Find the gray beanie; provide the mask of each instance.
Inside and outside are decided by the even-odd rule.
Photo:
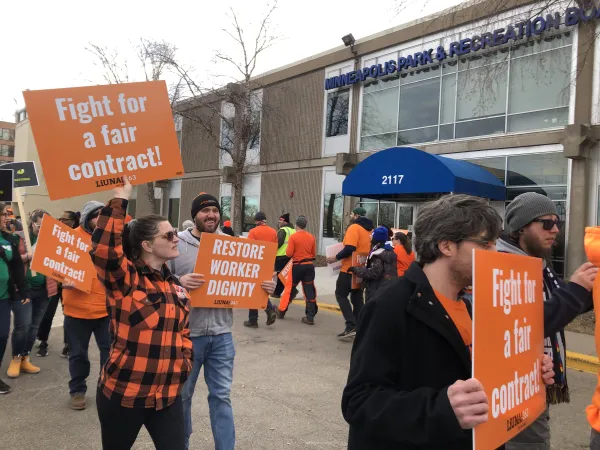
[[[303,229],[306,228],[307,224],[307,219],[305,216],[301,215],[296,219],[296,225],[301,228]]]
[[[554,215],[558,217],[558,213],[555,203],[547,197],[538,193],[532,192],[528,192],[518,196],[507,206],[505,214],[505,230],[509,233],[519,230],[529,224],[535,219],[547,215]]]

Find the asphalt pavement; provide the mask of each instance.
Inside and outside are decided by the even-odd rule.
[[[248,329],[241,326],[246,317],[246,311],[234,311],[234,336],[236,344],[236,356],[232,394],[237,436],[237,448],[242,450],[319,449],[346,449],[348,428],[341,415],[340,406],[341,393],[347,376],[351,344],[337,340],[335,334],[343,328],[342,316],[322,309],[317,316],[315,327],[299,323],[304,311],[301,304],[294,304],[284,319],[269,327],[264,324],[266,317],[262,313],[259,329]],[[62,329],[59,325],[51,331],[50,354],[47,358],[32,357],[43,370],[39,375],[23,375],[16,380],[9,380],[14,392],[0,397],[0,449],[101,449],[100,434],[94,399],[98,370],[98,352],[93,341],[90,348],[93,375],[89,378],[88,408],[84,411],[73,411],[68,408],[68,377],[67,360],[60,358]],[[569,381],[572,400],[570,404],[553,407],[551,411],[554,449],[566,450],[587,448],[589,431],[584,412],[596,383],[596,375],[569,371]],[[191,442],[193,449],[213,449],[206,398],[207,392],[202,377],[198,381],[193,409],[194,432]],[[146,431],[142,430],[134,449],[152,449],[153,445]],[[8,348],[1,369],[3,380],[9,357]],[[60,325],[61,316],[57,313],[56,324]]]

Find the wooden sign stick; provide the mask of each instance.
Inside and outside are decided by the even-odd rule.
[[[14,190],[17,202],[17,203],[21,218],[25,218],[27,217],[23,201],[21,192],[21,188],[15,188]],[[27,251],[28,255],[32,253],[32,246],[29,234],[28,226],[25,226],[23,228],[26,246]],[[36,276],[36,272],[31,271],[32,276]],[[24,223],[26,225],[26,219]]]

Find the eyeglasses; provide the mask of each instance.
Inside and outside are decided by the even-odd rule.
[[[561,224],[562,226],[561,221],[552,219],[534,219],[532,222],[542,223],[543,229],[547,231],[551,231],[555,226],[560,230]]]
[[[482,238],[465,238],[458,242],[460,242],[464,241],[471,242],[479,246],[484,248],[488,248],[495,247],[496,243],[495,242],[488,239]]]
[[[176,235],[175,231],[170,231],[162,235],[157,236],[157,237],[166,239],[167,241],[172,242],[173,242],[176,236]]]
[[[4,213],[0,214],[0,216],[5,217],[9,217],[9,213]]]
[[[74,219],[64,218],[62,218],[62,217],[58,219],[59,221],[64,223],[65,222],[74,222]]]

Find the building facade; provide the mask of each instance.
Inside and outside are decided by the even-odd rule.
[[[0,163],[5,162],[11,162],[14,160],[15,144],[15,123],[7,122],[0,121]]]
[[[392,147],[412,146],[430,153],[466,160],[486,168],[506,185],[507,202],[492,202],[503,217],[506,204],[523,192],[534,191],[549,196],[556,204],[564,224],[553,260],[558,272],[568,274],[584,261],[583,240],[585,226],[600,224],[598,140],[600,136],[599,73],[598,8],[582,9],[571,2],[544,4],[523,0],[514,0],[490,7],[489,2],[470,4],[357,41],[352,47],[341,47],[263,75],[255,81],[260,135],[249,150],[251,160],[244,184],[244,223],[249,229],[255,211],[263,209],[272,225],[281,213],[290,212],[292,217],[303,214],[309,218],[308,229],[319,237],[319,253],[342,237],[351,209],[360,202],[375,223],[410,229],[422,202],[387,202],[342,196],[342,181],[354,166],[375,152]],[[188,218],[192,198],[203,190],[219,196],[227,217],[231,200],[231,185],[227,184],[228,161],[222,150],[227,131],[221,123],[220,144],[195,122],[182,120],[181,147],[186,175],[163,190],[162,204],[175,226]],[[222,117],[227,115],[227,105],[222,105]]]

